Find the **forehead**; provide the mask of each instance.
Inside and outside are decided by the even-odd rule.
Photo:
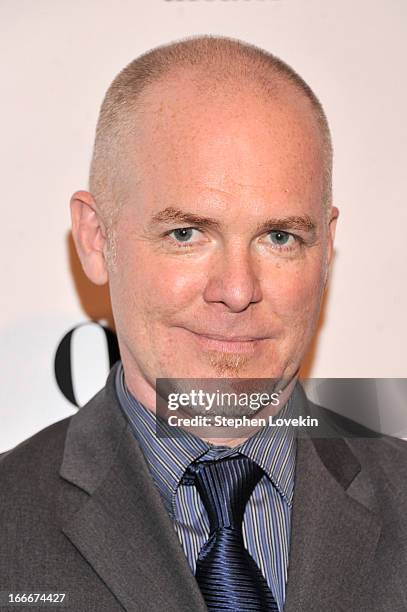
[[[143,191],[143,201],[152,206],[164,198],[173,201],[188,191],[192,196],[203,191],[230,195],[237,198],[276,198],[284,194],[284,198],[321,201],[323,189],[323,144],[320,130],[308,99],[291,86],[282,84],[275,96],[269,97],[253,83],[244,84],[232,83],[223,86],[195,80],[189,74],[178,74],[170,79],[151,85],[143,92],[136,121],[136,139],[129,149],[130,171],[137,175],[138,188]]]

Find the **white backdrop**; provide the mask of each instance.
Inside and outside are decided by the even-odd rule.
[[[2,382],[0,388],[0,451],[5,450],[52,422],[76,412],[56,385],[54,370],[55,350],[66,332],[91,318],[100,319],[106,315],[106,293],[92,290],[80,274],[69,239],[69,197],[74,190],[85,187],[98,109],[105,91],[115,74],[135,56],[158,44],[194,34],[212,33],[237,37],[267,49],[291,64],[311,84],[327,110],[335,148],[334,195],[341,212],[331,284],[318,344],[314,348],[307,373],[319,377],[407,377],[406,297],[407,207],[405,202],[407,81],[405,68],[407,3],[402,0],[188,0],[0,0],[1,109],[0,126],[2,288],[0,338]],[[72,364],[75,392],[81,405],[103,385],[109,367],[104,335],[96,325],[80,327],[72,337]]]

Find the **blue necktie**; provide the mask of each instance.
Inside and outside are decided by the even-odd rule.
[[[256,485],[264,474],[259,466],[242,454],[233,458],[215,461],[196,462],[188,468],[190,476],[194,475],[194,481],[209,518],[210,528],[209,538],[200,551],[196,566],[196,578],[209,611],[258,612],[278,612],[277,604],[259,568],[244,546],[242,527],[243,518],[246,505]]]

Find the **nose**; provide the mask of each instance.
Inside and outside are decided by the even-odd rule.
[[[248,247],[243,245],[239,242],[224,249],[218,253],[215,261],[213,261],[204,293],[204,298],[207,303],[219,303],[223,304],[232,312],[239,312],[243,311],[251,304],[260,301],[262,297],[260,283],[257,277],[255,267],[255,263]]]

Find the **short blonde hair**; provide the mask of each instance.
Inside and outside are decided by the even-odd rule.
[[[199,36],[155,48],[135,59],[118,74],[107,91],[100,110],[91,165],[89,186],[108,227],[114,224],[124,196],[121,192],[122,176],[128,138],[135,128],[135,116],[140,95],[148,85],[163,79],[174,70],[197,68],[206,84],[210,80],[215,87],[223,87],[226,82],[255,82],[268,94],[275,93],[281,83],[290,83],[309,100],[321,131],[324,161],[324,204],[329,207],[332,199],[332,146],[329,126],[322,106],[310,87],[290,66],[272,54],[253,45],[229,38],[210,36]]]

